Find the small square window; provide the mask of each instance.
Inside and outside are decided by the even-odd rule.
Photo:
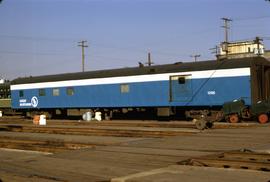
[[[122,84],[121,87],[121,93],[129,93],[129,85],[127,84]]]
[[[19,92],[19,97],[24,97],[24,92],[25,91],[21,90]]]
[[[53,92],[53,96],[59,96],[60,95],[60,91],[59,88],[54,88],[52,92]]]
[[[45,89],[39,89],[39,96],[45,96],[46,94]]]
[[[186,80],[185,81],[185,77],[179,77],[178,79],[178,83],[181,84],[185,84]]]
[[[69,89],[68,87],[66,91],[67,95],[71,96],[74,95],[74,88],[73,87],[69,87]]]

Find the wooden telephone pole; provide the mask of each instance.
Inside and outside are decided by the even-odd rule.
[[[194,58],[194,62],[197,62],[197,58],[198,58],[202,55],[197,54],[189,56]]]
[[[151,53],[149,51],[148,54],[147,59],[148,57],[147,61],[148,60],[146,64],[149,66],[150,66],[155,63],[151,61]]]
[[[82,72],[86,71],[85,70],[85,57],[84,48],[89,46],[85,44],[88,42],[85,40],[81,40],[83,41],[78,42],[78,46],[82,48]]]
[[[224,28],[225,40],[223,44],[224,44],[224,49],[223,49],[226,53],[226,58],[228,55],[228,51],[229,53],[228,48],[229,39],[228,32],[229,28],[230,30],[229,23],[230,21],[231,23],[232,19],[226,18],[222,18],[223,22],[224,20],[224,25],[221,27]]]

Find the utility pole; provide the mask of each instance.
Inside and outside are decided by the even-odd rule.
[[[194,58],[194,62],[197,62],[197,58],[198,58],[202,55],[197,54],[189,56]]]
[[[228,31],[230,28],[228,24],[228,22],[232,21],[232,19],[226,18],[222,18],[222,19],[224,22],[224,26],[221,26],[224,28],[225,32],[224,31],[225,35],[225,42],[228,43]]]
[[[261,51],[260,46],[262,39],[258,37],[256,37],[254,41],[255,44],[257,44],[257,56],[259,56],[263,54],[262,49]]]
[[[228,51],[229,53],[228,48],[228,42],[229,44],[228,38],[229,40],[228,35],[228,31],[230,28],[228,23],[232,21],[232,19],[226,18],[222,18],[222,19],[224,22],[224,26],[221,27],[224,28],[225,40],[223,43],[223,46],[225,46],[221,49],[224,49],[222,50],[226,52],[226,57],[228,57]]]
[[[83,41],[78,42],[78,46],[82,48],[82,72],[86,71],[85,70],[85,57],[84,48],[89,46],[88,45],[84,44],[88,42],[85,40],[81,40]]]
[[[208,49],[212,51],[211,54],[215,54],[217,57],[218,53],[218,49],[219,47],[217,45],[213,48]]]
[[[219,47],[217,45],[213,48],[208,49],[211,51],[211,54],[215,54],[215,55],[218,61],[219,53]]]
[[[150,66],[155,63],[151,61],[151,54],[152,53],[148,52],[148,62],[146,63],[149,67]]]

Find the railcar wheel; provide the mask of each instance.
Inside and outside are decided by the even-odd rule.
[[[260,113],[258,117],[258,121],[260,124],[264,124],[268,122],[269,118],[267,114],[263,113],[261,115]]]
[[[239,118],[238,114],[234,114],[230,115],[228,119],[230,123],[238,123],[239,122]]]
[[[197,129],[202,130],[206,129],[207,127],[207,121],[203,119],[198,119],[200,120],[196,120],[195,124]]]

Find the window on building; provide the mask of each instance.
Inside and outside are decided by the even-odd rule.
[[[24,97],[24,92],[25,91],[21,90],[19,92],[19,97]]]
[[[45,96],[46,94],[45,89],[39,89],[39,96]]]
[[[122,94],[123,93],[129,93],[129,85],[127,84],[122,84],[120,88]]]
[[[60,91],[59,88],[55,88],[52,90],[53,96],[59,96],[60,95]]]
[[[68,87],[66,91],[67,95],[71,96],[74,95],[74,88],[73,87],[69,87],[69,89]]]

